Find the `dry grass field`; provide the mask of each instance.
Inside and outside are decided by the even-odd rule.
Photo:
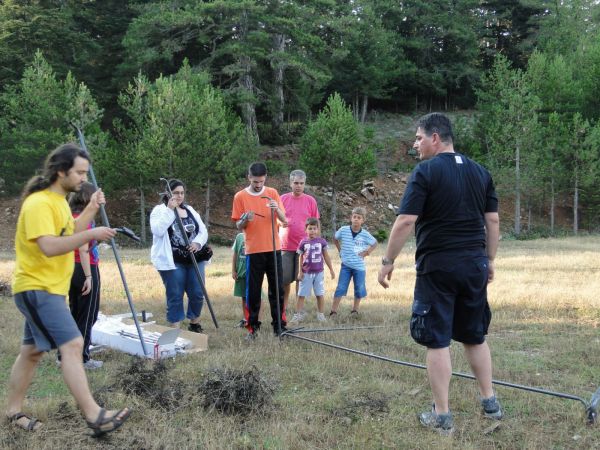
[[[212,264],[207,268],[207,288],[220,325],[216,331],[205,306],[202,323],[210,340],[208,351],[170,361],[161,373],[150,364],[132,366],[132,357],[109,350],[98,356],[106,362],[104,368],[88,374],[95,396],[110,406],[131,406],[135,413],[123,429],[98,441],[89,437],[50,353],[43,359],[29,393],[27,410],[45,422],[44,430],[29,434],[1,423],[0,448],[213,449],[451,449],[543,449],[600,448],[600,426],[587,427],[582,403],[503,387],[496,388],[507,414],[498,429],[480,415],[474,381],[453,378],[450,397],[457,431],[449,438],[421,429],[415,416],[431,402],[425,371],[391,364],[289,338],[274,339],[267,326],[255,342],[245,342],[243,331],[234,327],[241,317],[239,300],[232,296],[229,248],[216,248]],[[587,401],[600,384],[600,236],[550,240],[502,242],[497,261],[497,277],[488,290],[493,314],[489,338],[495,365],[494,378],[581,396]],[[425,351],[410,339],[408,325],[414,277],[412,244],[397,261],[391,288],[385,291],[375,281],[383,246],[368,261],[368,295],[358,320],[349,322],[350,298],[343,300],[336,326],[380,325],[378,329],[310,334],[314,338],[400,360],[423,364]],[[206,381],[215,369],[253,373],[264,390],[249,413],[226,414],[206,405]],[[127,279],[137,310],[152,311],[158,323],[164,323],[164,295],[161,279],[149,263],[148,250],[125,250],[122,255]],[[10,297],[0,297],[0,403],[5,406],[6,380],[20,343],[22,321]],[[113,256],[105,250],[101,266],[103,288],[101,310],[109,315],[129,311]],[[10,254],[0,255],[0,280],[9,280],[15,263]],[[145,372],[153,391],[140,395],[132,387],[141,379],[131,367]],[[469,372],[459,345],[453,345],[454,371]],[[304,325],[317,328],[313,298],[307,302],[310,318]],[[326,281],[328,307],[335,282]],[[339,267],[339,259],[333,251],[334,266]]]

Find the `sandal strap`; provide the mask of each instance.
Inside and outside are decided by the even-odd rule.
[[[131,411],[126,408],[120,410],[110,417],[106,417],[106,410],[102,408],[98,416],[98,417],[94,423],[87,422],[88,427],[91,429],[96,437],[106,434],[117,429],[127,420],[131,413]],[[108,425],[112,426],[106,430],[102,428]]]
[[[18,412],[8,417],[8,420],[18,426],[28,431],[34,431],[35,427],[37,423],[42,423],[38,419],[31,417],[26,414],[22,412]],[[17,423],[20,418],[24,418],[28,420],[28,423],[25,427]]]
[[[30,420],[28,425],[27,428],[28,431],[33,431],[35,427],[35,426],[38,422],[38,419],[34,418],[29,418],[29,420]]]
[[[98,415],[96,420],[94,422],[86,421],[88,426],[93,429],[97,428],[103,424],[105,413],[106,415],[106,410],[103,408],[101,408]]]
[[[16,413],[8,417],[9,421],[14,422],[18,421],[21,418],[25,417],[29,419],[30,419],[25,413],[21,412],[17,413]]]

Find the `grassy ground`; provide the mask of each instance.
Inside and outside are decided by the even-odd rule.
[[[44,357],[29,393],[27,410],[45,422],[44,430],[31,435],[4,425],[0,428],[0,448],[82,448],[331,449],[431,448],[492,449],[600,448],[600,427],[586,427],[582,403],[500,387],[496,389],[507,413],[497,430],[479,414],[475,382],[454,378],[450,398],[457,430],[449,439],[420,428],[415,416],[431,402],[425,371],[382,362],[289,338],[279,342],[266,331],[254,342],[244,342],[244,332],[233,327],[241,317],[239,301],[232,297],[229,248],[216,249],[215,257],[207,272],[207,287],[221,327],[216,331],[205,308],[203,324],[209,337],[209,351],[174,360],[150,383],[162,397],[132,393],[138,380],[131,374],[132,357],[109,350],[99,356],[106,362],[103,369],[89,374],[90,383],[98,398],[111,406],[129,405],[136,411],[124,429],[99,441],[89,437],[54,363],[54,354]],[[574,394],[588,400],[600,384],[600,298],[600,263],[598,257],[600,237],[502,243],[497,263],[497,279],[490,287],[490,301],[494,315],[489,336],[497,379]],[[413,281],[412,249],[405,251],[398,261],[391,290],[384,290],[375,281],[382,248],[368,260],[368,297],[356,322],[349,323],[350,300],[343,301],[338,325],[383,325],[381,329],[310,335],[315,338],[401,360],[423,363],[425,351],[410,340],[408,324]],[[206,377],[213,369],[247,371],[254,366],[261,385],[269,387],[258,401],[262,405],[246,415],[225,415],[212,408],[203,408]],[[137,309],[152,311],[159,323],[164,323],[163,289],[159,276],[148,263],[148,252],[127,250],[122,256],[128,281]],[[6,403],[6,379],[19,347],[22,321],[10,297],[0,297],[0,403]],[[103,283],[101,310],[105,313],[125,313],[128,308],[112,256],[105,251],[101,268]],[[14,265],[10,255],[0,255],[0,279],[9,279]],[[455,371],[469,372],[459,345],[452,345]],[[317,327],[313,300],[308,302],[310,317],[307,326]],[[328,279],[326,289],[331,294],[335,283]]]

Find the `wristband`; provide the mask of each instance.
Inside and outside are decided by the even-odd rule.
[[[85,278],[90,278],[93,276],[91,275],[86,275]]]

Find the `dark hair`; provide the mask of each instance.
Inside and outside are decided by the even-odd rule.
[[[417,128],[421,128],[428,137],[435,133],[439,135],[442,142],[447,143],[452,143],[454,138],[453,134],[451,120],[444,114],[436,112],[422,116],[417,123]]]
[[[309,217],[308,219],[307,217],[305,224],[305,228],[307,228],[309,226],[315,226],[320,227],[320,224],[319,219],[318,219],[314,217]]]
[[[266,176],[267,174],[267,168],[265,164],[261,162],[254,162],[249,166],[248,173],[249,176],[253,176],[257,177]]]
[[[69,204],[70,208],[73,213],[81,213],[85,208],[90,201],[92,195],[96,190],[93,184],[88,182],[84,182],[81,186],[80,190],[72,193],[69,198]]]
[[[58,173],[63,172],[67,173],[73,166],[76,158],[80,157],[90,161],[89,154],[75,144],[71,143],[67,143],[60,146],[51,152],[45,161],[44,167],[41,175],[37,175],[31,178],[24,187],[22,194],[23,199],[31,194],[47,188],[55,182],[58,178]]]
[[[185,190],[185,184],[180,180],[176,179],[172,179],[170,180],[169,181],[169,187],[171,191],[180,186],[184,187],[184,192]],[[162,201],[165,205],[168,204],[169,198],[168,192],[166,192],[162,197]]]

